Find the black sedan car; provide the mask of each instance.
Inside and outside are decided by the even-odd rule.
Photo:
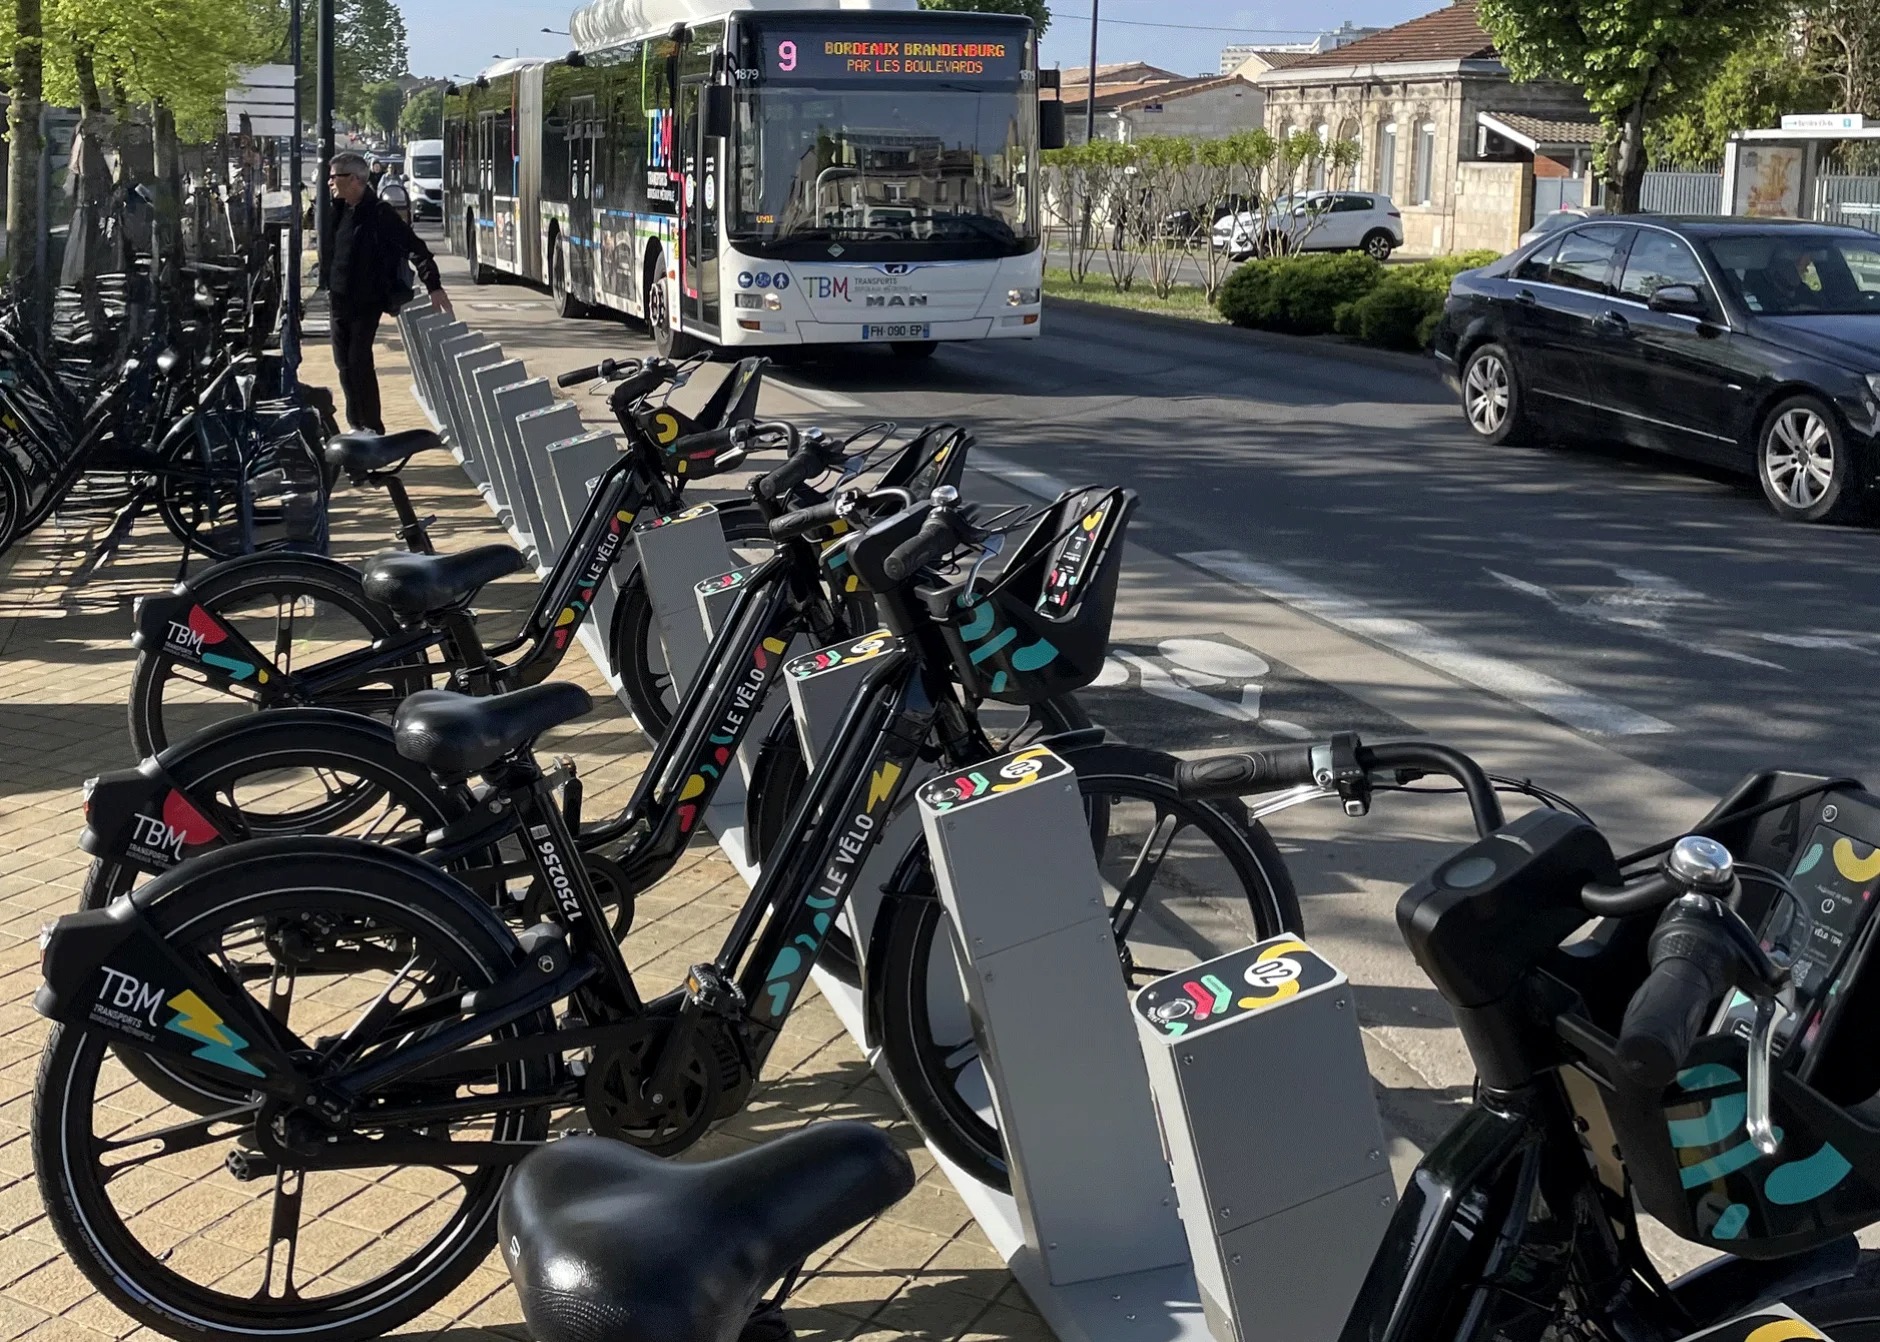
[[[1854,515],[1880,488],[1880,234],[1799,221],[1641,216],[1599,219],[1545,236],[1484,268],[1463,273],[1452,284],[1434,345],[1475,433],[1491,444],[1512,443],[1544,431],[1613,438],[1754,473],[1775,512],[1794,521],[1838,520]]]

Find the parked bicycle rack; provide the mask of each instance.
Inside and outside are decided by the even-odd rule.
[[[924,833],[953,930],[958,978],[1011,1164],[1012,1194],[987,1188],[935,1152],[964,1201],[1062,1342],[1250,1342],[1264,1337],[1334,1338],[1395,1200],[1347,982],[1295,937],[1260,944],[1148,986],[1130,1009],[1074,771],[1056,754],[1036,746],[963,772],[910,780],[847,914],[863,949],[887,872],[916,835]],[[521,406],[520,392],[537,381],[487,389],[486,440],[456,444],[460,456],[522,464],[509,481],[517,525],[532,525],[552,557],[616,453],[609,433],[547,436],[534,421],[578,426],[578,415]],[[750,571],[735,569],[714,509],[708,504],[635,524],[634,539],[677,690],[696,674],[710,633]],[[787,659],[784,679],[806,757],[816,759],[871,662],[895,645],[886,633]],[[437,376],[486,340],[418,313],[407,322],[418,398],[440,427],[462,410],[463,378]],[[707,821],[747,880],[756,877],[743,837],[744,770],[723,785]],[[859,994],[817,968],[817,985],[872,1062]],[[605,647],[615,595],[609,584],[582,636],[618,693]],[[1253,1078],[1284,1077],[1284,1105],[1248,1104]]]
[[[513,449],[505,452],[514,491],[512,497],[518,506],[517,526],[524,527],[539,555],[539,564],[545,568],[552,566],[559,553],[547,539],[548,525],[539,480],[548,446],[582,433],[580,413],[572,403],[560,402],[541,408],[522,412],[511,422]]]

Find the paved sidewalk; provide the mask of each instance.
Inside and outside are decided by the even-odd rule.
[[[31,1090],[46,1026],[29,1005],[39,979],[36,938],[42,924],[73,907],[89,867],[77,844],[81,783],[99,772],[133,763],[124,719],[133,658],[128,645],[133,598],[165,589],[175,576],[178,547],[152,518],[107,566],[89,577],[83,568],[95,536],[80,523],[47,527],[0,563],[0,885],[0,1342],[22,1337],[57,1342],[152,1336],[106,1304],[64,1257],[43,1214],[30,1156]],[[923,1177],[907,1201],[823,1254],[796,1295],[791,1322],[809,1342],[901,1336],[1043,1342],[1049,1333],[826,1005],[812,996],[793,1015],[750,1106],[702,1143],[702,1154],[724,1153],[820,1117],[855,1117],[889,1126],[905,1145]],[[628,949],[635,973],[652,986],[674,983],[687,965],[714,953],[746,890],[717,849],[700,845],[673,876],[641,898]],[[547,741],[547,752],[574,754],[587,781],[586,813],[596,816],[623,804],[645,758],[641,738],[586,656],[576,654],[561,669],[595,694],[597,712]],[[401,1336],[511,1340],[528,1337],[501,1264],[493,1257],[468,1282]],[[454,549],[503,538],[456,466],[435,458],[405,473],[421,513],[437,513],[441,548]],[[335,554],[356,559],[389,544],[388,511],[380,499],[342,488],[334,506]],[[379,349],[389,428],[420,425],[394,326]],[[362,1193],[323,1212],[344,1226],[360,1228],[355,1256],[372,1254],[382,1187],[362,1183]],[[514,577],[492,587],[480,605],[490,628],[511,629],[533,595],[534,581]],[[312,350],[305,371],[310,381],[334,383],[324,350]],[[218,1167],[178,1198],[237,1184]]]

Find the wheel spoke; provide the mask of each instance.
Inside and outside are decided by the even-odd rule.
[[[208,1116],[172,1125],[136,1136],[113,1139],[95,1138],[93,1149],[97,1166],[108,1184],[127,1172],[154,1161],[227,1140],[248,1125],[260,1106],[253,1104],[236,1107]],[[116,1151],[127,1151],[148,1146],[156,1142],[156,1148],[117,1162],[107,1162],[106,1157]]]

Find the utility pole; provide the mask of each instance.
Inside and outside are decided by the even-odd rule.
[[[304,55],[300,0],[292,0],[290,7],[290,57],[294,68],[291,143],[289,158],[290,215],[285,255],[280,258],[284,280],[284,310],[282,326],[282,352],[289,388],[295,385],[299,366],[302,304],[303,205],[305,192],[302,147],[302,117],[301,74],[304,68]],[[265,185],[260,196],[265,200]]]
[[[1091,0],[1092,13],[1086,115],[1086,143],[1093,143],[1095,138],[1096,111],[1095,104],[1097,80],[1099,16],[1099,0]]]
[[[315,193],[315,224],[320,252],[319,265],[319,288],[326,289],[329,266],[326,254],[327,220],[330,203],[326,183],[335,149],[334,113],[335,91],[334,49],[334,0],[317,0],[317,40],[318,79],[316,101],[319,142],[319,168]]]

